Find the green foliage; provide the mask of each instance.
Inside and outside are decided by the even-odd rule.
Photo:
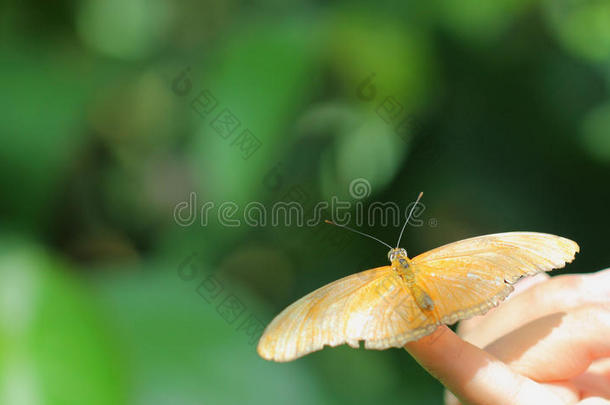
[[[595,271],[610,263],[604,230],[610,225],[608,178],[610,173],[610,115],[608,92],[610,53],[609,2],[502,0],[493,2],[442,0],[434,2],[249,2],[86,1],[82,2],[13,2],[0,6],[0,113],[0,188],[0,403],[15,404],[273,404],[441,403],[441,386],[401,350],[363,352],[345,348],[327,349],[287,365],[263,361],[237,322],[229,323],[218,313],[221,300],[208,303],[196,290],[210,274],[223,282],[222,300],[232,294],[245,306],[243,316],[254,315],[264,324],[293,300],[330,281],[386,262],[386,248],[331,227],[253,226],[231,226],[220,225],[217,209],[222,202],[271,204],[296,198],[307,207],[335,196],[350,201],[351,181],[364,177],[372,187],[360,203],[392,201],[405,208],[421,189],[426,192],[423,227],[408,229],[403,240],[411,255],[470,235],[526,229],[555,233],[578,241],[584,251],[569,271]],[[193,193],[197,194],[196,220],[187,227],[176,223],[173,209]],[[395,242],[399,229],[377,223],[362,229],[388,241]],[[230,133],[219,131],[218,116],[227,108],[240,124]],[[246,129],[261,143],[250,156],[240,142]],[[204,90],[217,102],[206,114],[201,111]],[[201,205],[215,203],[202,226]],[[181,280],[180,268],[195,272],[192,281]],[[396,109],[388,113],[388,99]]]

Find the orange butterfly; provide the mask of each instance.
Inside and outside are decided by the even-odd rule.
[[[431,334],[440,324],[452,324],[460,320],[483,314],[506,298],[513,290],[513,284],[522,277],[562,267],[573,260],[580,247],[575,242],[555,235],[529,232],[513,232],[482,236],[455,242],[432,250],[410,259],[405,249],[392,247],[373,237],[344,226],[348,229],[380,241],[391,249],[387,256],[392,265],[379,267],[351,275],[331,283],[305,296],[286,308],[268,325],[259,342],[258,353],[263,358],[280,362],[290,361],[320,349],[326,345],[334,347],[345,343],[354,348],[359,348],[359,341],[364,341],[366,349],[402,348],[406,343]]]

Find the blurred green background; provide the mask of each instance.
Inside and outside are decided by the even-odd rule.
[[[610,265],[607,230],[610,225],[610,1],[467,0],[346,2],[290,1],[98,1],[8,1],[0,5],[0,165],[0,403],[13,405],[62,404],[406,404],[441,403],[442,387],[401,350],[373,351],[330,348],[288,364],[273,364],[258,357],[255,344],[256,322],[265,326],[281,309],[309,291],[345,275],[386,263],[386,247],[331,226],[224,227],[212,213],[206,226],[176,224],[174,207],[196,192],[197,204],[259,201],[266,206],[280,200],[325,201],[336,195],[346,200],[351,180],[365,178],[373,190],[364,202],[393,201],[404,207],[424,190],[423,227],[409,227],[402,244],[412,256],[445,243],[480,234],[517,230],[548,232],[575,239],[583,248],[575,263],[560,272],[591,272]],[[240,126],[231,134],[220,132],[213,120],[227,108]],[[360,228],[392,243],[398,235],[398,227],[375,225]],[[401,104],[387,123],[379,111],[389,97]],[[227,298],[242,312],[236,320],[221,308]],[[260,143],[254,152],[241,143],[248,136]],[[219,295],[209,304],[205,291]]]

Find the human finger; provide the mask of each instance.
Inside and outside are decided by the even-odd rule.
[[[578,405],[610,405],[610,401],[606,399],[599,397],[589,397],[579,402]]]
[[[562,399],[551,391],[529,379],[518,374],[501,361],[489,353],[459,338],[455,333],[445,326],[441,326],[431,335],[405,345],[405,349],[429,372],[462,401],[467,403],[478,404],[490,403],[511,405],[519,404],[562,403]]]
[[[478,324],[476,328],[468,331],[462,335],[465,340],[479,347],[484,347],[500,337],[510,332],[537,318],[558,312],[565,311],[584,305],[598,303],[610,303],[610,269],[595,273],[583,275],[565,275],[551,278],[543,283],[539,283],[526,290],[511,300],[500,305],[495,312],[491,314]]]
[[[579,391],[585,396],[598,396],[608,398],[610,398],[610,357],[596,360],[591,365],[585,372],[575,377],[572,381]]]
[[[551,277],[545,272],[539,273],[531,277],[527,277],[520,280],[514,285],[514,290],[499,306],[503,306],[528,289],[536,285],[546,281]],[[499,307],[495,307],[482,316],[478,316],[462,321],[458,325],[457,332],[459,336],[464,336],[469,334],[473,330],[474,330],[489,317],[498,310],[501,308]]]
[[[562,312],[549,315],[535,320],[501,337],[485,347],[485,350],[505,363],[518,373],[538,381],[546,381],[569,380],[586,371],[595,359],[610,356],[610,306],[596,305],[587,305],[566,313]]]

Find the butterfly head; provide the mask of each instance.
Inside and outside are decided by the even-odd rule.
[[[404,248],[392,248],[388,253],[388,259],[389,259],[391,263],[401,258],[404,259],[408,259],[407,252]]]

